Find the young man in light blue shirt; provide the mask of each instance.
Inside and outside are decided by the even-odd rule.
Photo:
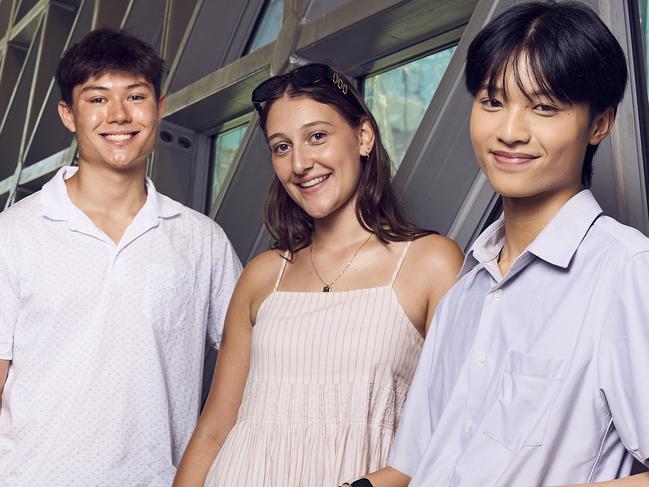
[[[616,108],[623,95],[627,77],[625,57],[618,43],[593,11],[577,3],[535,3],[518,4],[492,21],[473,41],[467,55],[466,84],[474,99],[471,117],[471,136],[478,162],[496,192],[502,196],[504,215],[481,234],[466,256],[460,280],[438,306],[409,395],[389,460],[390,467],[367,476],[373,486],[440,486],[463,487],[567,485],[601,482],[618,486],[649,485],[647,473],[629,477],[633,458],[649,466],[649,300],[645,289],[649,282],[649,238],[605,215],[589,190],[593,154],[613,126]]]

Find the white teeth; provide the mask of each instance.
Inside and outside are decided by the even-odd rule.
[[[103,137],[111,141],[115,141],[119,142],[120,141],[124,141],[129,139],[134,135],[131,133],[128,133],[124,134],[107,134]]]
[[[324,176],[321,176],[299,184],[301,188],[308,188],[314,186],[327,179],[328,175]]]

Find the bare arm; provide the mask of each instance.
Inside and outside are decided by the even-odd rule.
[[[266,286],[268,272],[261,264],[266,263],[265,268],[276,268],[268,265],[269,256],[260,256],[245,268],[234,291],[225,320],[224,331],[209,395],[199,421],[181,460],[173,486],[178,487],[203,486],[206,477],[210,467],[230,431],[234,427],[243,395],[249,369],[253,318],[256,313],[259,290]],[[276,256],[273,262],[277,262]]]
[[[649,487],[649,472],[645,472],[639,474],[624,478],[609,481],[587,484],[572,485],[571,487],[584,487],[588,486],[607,487]]]
[[[463,259],[463,253],[454,241],[439,235],[429,235],[418,239],[411,246],[395,284],[395,288],[401,305],[415,327],[422,336],[426,335],[437,305],[448,290],[456,281]]]
[[[435,236],[436,238],[428,250],[431,270],[428,275],[430,280],[429,287],[428,304],[425,331],[427,334],[438,303],[446,293],[456,282],[463,262],[464,256],[462,251],[455,242],[445,237]]]
[[[373,487],[407,487],[410,480],[410,477],[390,467],[386,467],[365,477],[372,483]],[[605,487],[649,487],[649,472],[639,474],[620,479],[591,484],[582,484],[564,487],[584,487],[588,486]]]
[[[10,361],[0,359],[0,407],[2,403],[2,395],[7,376],[9,367]]]
[[[411,479],[410,477],[390,467],[386,467],[364,477],[371,482],[373,487],[407,487]],[[350,483],[345,483],[340,487],[345,487],[350,486]]]
[[[407,487],[411,479],[410,477],[390,467],[386,467],[382,469],[366,476],[367,479],[372,483],[373,487]]]

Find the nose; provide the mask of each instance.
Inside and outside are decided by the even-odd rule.
[[[308,149],[296,145],[293,149],[292,154],[292,169],[294,174],[301,175],[307,172],[314,166],[315,162],[309,153]]]
[[[513,107],[502,111],[502,118],[498,137],[500,141],[507,145],[512,145],[529,142],[530,134],[528,117],[524,109],[517,107]]]
[[[131,121],[131,117],[129,108],[126,102],[122,100],[113,100],[109,102],[107,117],[107,122],[121,124],[128,123]]]

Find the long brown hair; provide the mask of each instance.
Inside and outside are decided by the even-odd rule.
[[[374,234],[384,243],[412,240],[435,232],[418,228],[405,219],[391,182],[391,166],[389,156],[382,142],[377,123],[354,86],[344,77],[339,75],[353,93],[354,97],[346,96],[331,80],[325,79],[318,83],[304,87],[292,85],[290,75],[285,80],[267,100],[260,110],[259,125],[267,137],[266,126],[269,112],[274,102],[285,95],[292,98],[305,97],[330,106],[338,112],[352,128],[358,129],[365,120],[369,121],[374,132],[374,144],[368,156],[361,158],[361,171],[356,190],[356,215],[359,222],[364,229]],[[283,187],[276,175],[271,184],[265,203],[265,224],[272,237],[271,249],[288,250],[290,261],[295,253],[311,244],[315,221],[304,210],[295,203]]]

